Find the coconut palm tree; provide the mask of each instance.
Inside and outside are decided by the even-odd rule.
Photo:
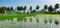
[[[48,7],[46,4],[44,7],[45,10],[49,8]]]
[[[13,7],[11,7],[11,10],[13,10]]]
[[[7,9],[5,11],[9,13],[11,13],[13,11],[13,7],[7,7]]]
[[[5,13],[6,7],[2,6],[1,12],[4,13]]]
[[[32,7],[31,5],[29,11],[30,9],[30,14],[32,10]]]
[[[53,9],[52,5],[51,4],[48,8],[48,12],[51,13],[52,13]]]
[[[0,14],[2,11],[2,7],[0,7]]]
[[[27,8],[28,7],[24,6],[24,14],[25,12],[25,11]]]
[[[8,8],[5,10],[9,11],[10,9],[10,7],[6,7]]]
[[[17,8],[18,12],[22,10],[23,10],[25,9],[21,6],[17,6]]]
[[[55,13],[56,11],[59,7],[59,4],[56,4],[54,10]]]
[[[10,7],[10,11],[12,14],[13,8],[13,7]]]
[[[55,9],[58,9],[59,8],[59,4],[56,4],[55,7]]]
[[[17,6],[17,10],[22,10],[22,6]]]
[[[36,12],[35,8],[32,12],[31,10],[31,13],[36,13]]]
[[[1,10],[1,6],[0,8]]]
[[[36,11],[37,10],[40,8],[38,4],[36,7]],[[38,11],[37,12],[38,14]]]
[[[42,10],[44,14],[45,13],[48,11],[45,11],[49,8],[48,7],[47,5],[44,5],[44,9]]]

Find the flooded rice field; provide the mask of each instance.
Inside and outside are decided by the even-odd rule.
[[[0,19],[0,28],[60,28],[60,16],[33,16],[29,17],[19,18],[14,18],[4,19]]]

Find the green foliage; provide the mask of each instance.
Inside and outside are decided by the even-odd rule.
[[[47,9],[49,7],[46,5],[45,4],[44,9]]]
[[[13,10],[13,7],[11,7],[11,10]]]
[[[25,9],[21,6],[17,6],[17,10],[22,10]]]
[[[53,8],[51,4],[48,8],[49,13],[51,13],[53,10]]]
[[[38,4],[36,7],[36,9],[39,9],[40,8]]]
[[[32,6],[31,5],[29,10],[32,10]]]
[[[32,10],[34,11],[31,11],[31,13],[36,13],[36,10]]]
[[[7,10],[8,11],[13,10],[13,7],[7,7],[6,11]]]
[[[55,7],[55,9],[58,9],[59,8],[59,4],[56,4]]]
[[[56,11],[58,12],[55,11],[59,8],[59,4],[58,3],[56,4],[55,5],[53,8],[51,4],[49,7],[47,5],[43,5],[45,6],[41,9],[40,10],[39,12],[38,9],[40,8],[38,4],[35,9],[34,8],[33,10],[31,5],[28,11],[27,9],[27,13],[42,13],[46,14],[45,13],[49,14],[47,13],[52,14],[57,14],[55,13],[60,14],[60,11]],[[10,7],[6,7],[2,6],[1,8],[0,6],[0,13],[6,13],[4,12],[10,13],[11,12],[12,14],[13,9],[15,11],[14,14],[15,12],[20,14],[20,11],[23,10],[22,14],[24,12],[25,14],[25,10],[28,8],[26,6],[22,7],[24,6],[18,6],[15,8],[19,11],[16,11],[12,6]],[[38,11],[35,10],[36,8],[37,10]],[[47,8],[48,11],[46,11]],[[30,12],[29,11],[30,9]]]
[[[28,9],[26,8],[28,7],[24,6],[24,10]]]

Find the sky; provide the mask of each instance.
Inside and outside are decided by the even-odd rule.
[[[34,8],[38,5],[41,7],[39,8],[43,8],[44,5],[49,5],[47,6],[51,5],[55,5],[56,3],[60,4],[60,0],[0,0],[0,6],[9,6],[7,7],[13,6],[15,8],[18,6],[27,6],[28,9],[30,5],[31,6]]]

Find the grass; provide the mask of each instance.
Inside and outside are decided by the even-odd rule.
[[[39,16],[60,16],[60,14],[36,14]]]
[[[34,16],[60,16],[60,14],[35,14],[31,13],[33,14],[0,14],[0,19],[2,18],[6,19],[4,18],[18,18],[23,17]]]
[[[0,14],[0,19],[3,18],[16,18],[25,17],[28,16],[26,17],[30,16],[34,16],[36,14]]]

